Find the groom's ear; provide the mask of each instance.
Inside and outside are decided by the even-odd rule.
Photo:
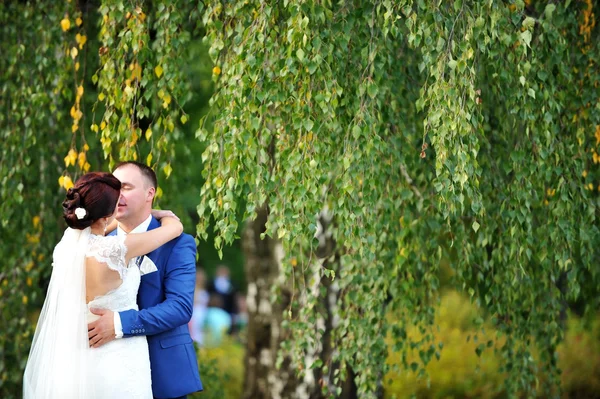
[[[152,203],[156,193],[156,189],[155,188],[151,186],[148,190],[147,195],[147,201],[151,202]]]

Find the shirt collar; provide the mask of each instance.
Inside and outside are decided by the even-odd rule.
[[[130,233],[139,233],[146,232],[152,220],[152,215],[149,215],[147,219],[132,230]],[[118,228],[117,229],[117,236],[124,236],[128,234],[123,230],[122,229],[119,224]]]

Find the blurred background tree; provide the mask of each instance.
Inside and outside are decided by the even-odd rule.
[[[598,324],[590,321],[598,312],[598,214],[600,125],[597,6],[591,0],[559,2],[513,1],[279,2],[128,1],[1,2],[0,117],[1,152],[0,173],[1,266],[0,395],[18,398],[23,370],[50,271],[51,251],[64,228],[59,209],[65,190],[86,170],[109,170],[116,160],[137,159],[156,168],[162,186],[157,204],[181,215],[187,231],[197,228],[199,264],[210,276],[221,262],[230,266],[234,282],[247,293],[249,324],[241,344],[227,340],[224,349],[201,348],[200,364],[208,389],[201,397],[297,397],[453,396],[457,397],[558,396],[559,367],[565,392],[572,397],[598,395],[597,370],[598,350]],[[475,360],[485,379],[474,372]],[[466,309],[465,316],[448,317]]]

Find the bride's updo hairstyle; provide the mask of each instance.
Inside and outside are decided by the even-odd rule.
[[[62,202],[63,210],[63,216],[68,226],[72,228],[81,230],[89,227],[92,223],[101,218],[113,215],[120,194],[121,184],[119,180],[110,173],[102,172],[90,172],[80,177],[76,182],[74,186],[67,191],[66,199]]]

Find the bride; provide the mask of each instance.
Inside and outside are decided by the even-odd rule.
[[[53,268],[47,295],[37,325],[24,375],[23,394],[25,399],[53,398],[92,398],[96,399],[131,398],[152,398],[150,363],[146,336],[139,336],[113,341],[99,348],[89,348],[87,322],[95,317],[88,309],[95,308],[117,311],[137,309],[136,298],[140,280],[140,270],[131,259],[147,254],[181,234],[184,228],[176,217],[161,217],[161,227],[147,232],[124,236],[106,236],[107,228],[113,221],[121,187],[121,182],[110,173],[92,172],[82,176],[68,192],[63,204],[64,214],[68,227],[53,253]]]

